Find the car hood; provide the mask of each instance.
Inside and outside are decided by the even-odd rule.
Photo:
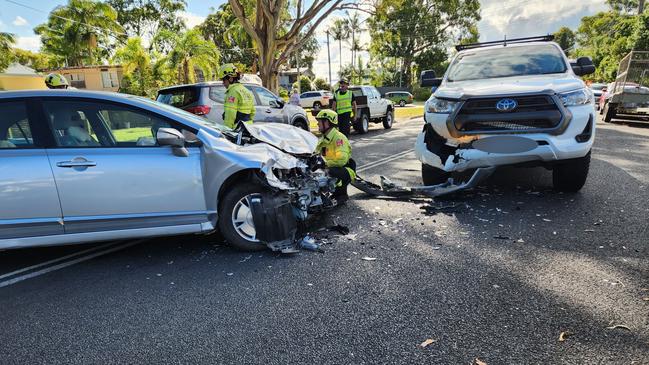
[[[584,87],[583,81],[570,74],[562,74],[558,75],[543,75],[521,76],[501,78],[496,78],[480,80],[470,80],[454,82],[445,81],[434,93],[434,97],[442,97],[455,99],[459,99],[463,97],[474,96],[509,95],[513,94],[534,93],[545,91],[549,91],[559,93],[579,89]]]
[[[268,144],[278,149],[290,154],[297,155],[313,154],[318,144],[318,138],[311,133],[299,128],[289,125],[278,123],[257,123],[253,124],[244,124],[244,126],[251,136],[258,140]]]

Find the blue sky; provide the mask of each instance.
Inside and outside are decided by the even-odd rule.
[[[506,34],[508,38],[537,35],[551,33],[563,25],[576,29],[583,16],[592,15],[607,8],[604,0],[583,0],[577,1],[555,0],[481,0],[481,11],[482,19],[478,25],[482,40],[501,39]],[[48,12],[58,5],[65,4],[68,0],[0,0],[0,31],[14,33],[18,37],[17,47],[36,51],[40,45],[39,38],[33,32],[34,26],[46,22]],[[210,7],[217,7],[227,0],[187,0],[188,8],[182,15],[190,27],[198,24],[210,13]],[[327,53],[324,33],[319,32],[318,37],[322,46],[313,69],[317,76],[325,78],[327,74]],[[335,82],[340,56],[336,44],[331,49],[332,71]],[[319,27],[324,30],[338,15],[334,14]],[[342,55],[344,63],[348,62],[349,50],[343,45]],[[367,44],[371,40],[366,32],[361,35],[361,42]],[[14,1],[40,10],[36,11],[14,4]]]

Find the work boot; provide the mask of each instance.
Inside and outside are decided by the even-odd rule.
[[[336,200],[339,206],[343,204],[350,199],[347,193],[347,186],[337,187],[336,189],[332,195],[332,198]]]

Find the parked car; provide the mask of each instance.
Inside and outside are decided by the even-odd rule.
[[[326,199],[335,187],[335,180],[316,168],[320,163],[314,153],[318,140],[313,134],[292,126],[276,123],[249,124],[233,130],[173,107],[133,95],[73,90],[0,92],[0,250],[4,249],[194,233],[209,233],[218,228],[228,242],[241,249],[254,250],[268,247],[279,251],[291,245],[297,222],[336,203]]]
[[[389,92],[385,94],[385,98],[392,101],[394,104],[398,104],[399,106],[403,107],[407,104],[411,104],[412,103],[414,98],[412,94],[408,92],[400,91],[396,91],[398,92]]]
[[[305,92],[300,95],[300,106],[304,108],[319,108],[328,107],[331,99],[333,98],[333,94],[329,91],[323,90],[313,91]]]
[[[429,78],[426,70],[422,74],[422,87],[439,86],[434,95],[429,98],[425,107],[425,125],[416,142],[415,152],[422,164],[422,178],[425,185],[435,185],[448,181],[449,173],[475,170],[473,176],[484,176],[483,171],[493,172],[495,167],[507,165],[539,165],[552,169],[555,190],[571,192],[580,190],[586,182],[595,132],[595,120],[592,92],[579,77],[595,72],[595,68],[590,58],[582,57],[571,63],[551,35],[456,46],[458,52],[452,60],[443,78]]]
[[[158,90],[157,101],[180,108],[189,112],[206,118],[216,123],[223,124],[223,106],[226,89],[222,82],[215,81],[169,87]],[[267,89],[255,83],[242,83],[254,94],[256,105],[255,123],[266,122],[289,124],[309,131],[309,125],[306,113],[301,107],[285,103],[282,99]]]
[[[367,133],[369,129],[369,123],[382,123],[385,129],[391,129],[394,119],[394,107],[393,102],[385,98],[381,98],[380,94],[376,88],[372,86],[350,86],[349,88],[353,93],[356,100],[358,113],[353,124],[354,129],[361,134]]]

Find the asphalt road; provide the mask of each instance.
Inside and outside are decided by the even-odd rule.
[[[439,202],[371,199],[356,191],[347,205],[318,220],[317,225],[346,224],[352,232],[346,237],[325,230],[316,234],[324,243],[325,254],[305,252],[289,257],[267,252],[251,254],[234,251],[221,243],[218,237],[176,237],[135,242],[0,252],[0,283],[17,278],[25,279],[0,288],[0,364],[102,363],[409,364],[471,364],[476,358],[490,364],[649,364],[649,262],[647,258],[649,202],[649,127],[599,124],[588,183],[579,194],[558,194],[551,190],[551,172],[541,169],[503,169],[478,189]],[[420,167],[410,151],[422,120],[396,123],[390,132],[374,126],[369,135],[353,137],[353,151],[365,178],[378,181],[380,174],[406,184],[419,184]],[[419,345],[428,339],[433,341],[425,347]]]

